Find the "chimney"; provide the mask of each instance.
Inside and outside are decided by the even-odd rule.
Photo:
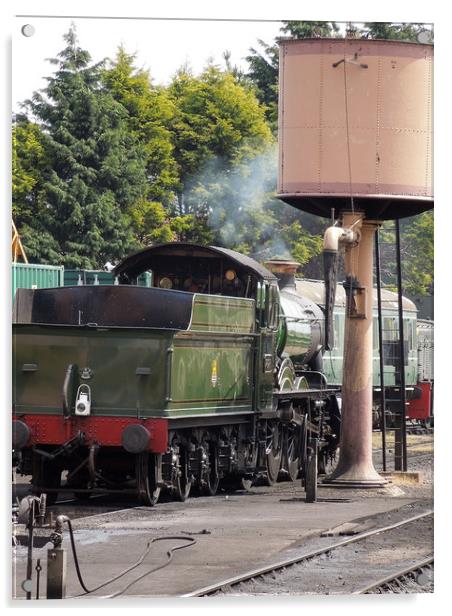
[[[265,267],[277,277],[280,289],[291,287],[295,289],[295,274],[300,266],[300,263],[293,261],[281,259],[274,259],[264,263]]]

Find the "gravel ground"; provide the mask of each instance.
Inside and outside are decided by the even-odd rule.
[[[179,595],[201,586],[256,568],[264,562],[273,562],[296,556],[298,552],[324,545],[325,539],[320,537],[321,531],[349,520],[379,518],[384,526],[403,516],[432,508],[433,484],[433,458],[431,436],[429,444],[420,437],[416,437],[420,446],[409,452],[409,471],[420,471],[420,483],[390,483],[383,488],[367,490],[331,487],[319,484],[318,503],[307,504],[299,481],[292,483],[284,482],[272,487],[256,486],[249,493],[224,491],[215,497],[190,498],[186,503],[164,502],[153,508],[135,507],[135,502],[124,501],[122,510],[110,507],[102,499],[79,506],[67,504],[58,508],[60,513],[66,513],[73,519],[81,556],[83,570],[92,584],[97,577],[102,579],[131,563],[142,550],[144,537],[160,534],[189,534],[196,537],[198,544],[193,548],[180,552],[171,566],[132,588],[130,594],[137,596]],[[313,585],[297,587],[285,591],[281,584],[277,594],[326,594],[333,591],[325,587],[324,577],[332,565],[332,560],[325,558],[312,581]],[[23,542],[15,551],[18,588],[23,576],[27,548]],[[68,574],[69,595],[79,591],[68,552],[69,569]],[[337,583],[341,586],[346,579],[343,571],[337,572]],[[36,550],[35,557],[45,557],[47,547]],[[407,540],[406,552],[412,551],[417,544]],[[380,469],[379,454],[375,451],[375,467]],[[111,559],[112,553],[116,554],[114,563]],[[24,484],[21,491],[26,492],[27,488]],[[392,467],[388,455],[388,468]],[[157,554],[156,563],[161,560]]]
[[[336,549],[330,552],[251,581],[245,582],[231,589],[231,593],[226,592],[216,594],[253,595],[281,595],[350,594],[380,579],[387,577],[424,559],[433,553],[433,523],[432,516],[411,522],[409,526],[400,527]],[[393,512],[362,518],[361,523],[372,522],[376,527],[390,525],[425,511],[425,503],[413,503]],[[420,593],[433,592],[433,573],[422,583],[407,583],[407,591]],[[309,548],[314,549],[327,546],[334,541],[340,541],[341,536],[310,543]],[[397,592],[406,592],[400,588]]]
[[[410,565],[433,553],[433,519],[429,518],[415,523],[406,529],[393,531],[391,535],[379,535],[361,544],[354,544],[318,558],[289,568],[253,582],[246,582],[239,588],[233,587],[230,594],[255,596],[266,595],[333,594],[348,594],[357,588],[357,584],[363,586],[386,576],[386,568],[389,561],[394,560],[394,571]],[[433,508],[433,477],[434,463],[432,435],[408,435],[408,473],[419,473],[419,481],[395,480],[382,489],[369,490],[340,489],[319,485],[319,499],[330,499],[342,497],[346,499],[371,498],[385,494],[392,494],[395,499],[406,497],[416,498],[416,502],[405,506],[395,511],[361,519],[363,523],[373,520],[380,525],[389,525],[403,519]],[[393,584],[394,590],[384,592],[411,593],[433,593],[433,567],[421,578],[422,584],[413,579]],[[376,471],[382,471],[382,458],[380,450],[381,436],[374,433],[374,463]],[[393,451],[393,440],[389,434],[387,453],[387,471],[394,468]],[[308,543],[311,550],[322,546],[322,540],[313,540]]]

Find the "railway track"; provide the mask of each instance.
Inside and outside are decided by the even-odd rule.
[[[419,449],[431,445],[433,448],[434,439],[430,439],[423,442],[407,444],[407,450],[410,451],[410,457],[415,457],[418,455],[431,455],[432,451],[419,452]],[[382,448],[373,448],[373,454],[381,454],[383,450]],[[394,449],[394,443],[390,443],[387,447],[387,451]]]
[[[276,573],[284,573],[309,561],[313,562],[321,557],[330,555],[335,551],[350,545],[362,542],[376,536],[393,531],[427,518],[433,515],[433,510],[428,511],[387,526],[360,533],[352,537],[329,543],[321,548],[306,552],[291,558],[269,564],[234,577],[223,580],[209,586],[197,589],[181,596],[186,597],[202,597],[237,593],[241,594],[257,594],[251,590],[253,584],[257,579],[268,586],[268,582],[274,582]],[[412,565],[396,573],[392,573],[384,579],[380,579],[357,590],[351,591],[360,594],[367,593],[379,588],[403,575],[407,575],[413,569]],[[423,561],[414,565],[414,572],[427,565]],[[284,580],[279,580],[279,587],[284,586]],[[433,561],[433,557],[429,556],[426,560]],[[343,589],[348,593],[349,589]],[[310,594],[308,590],[305,594]]]
[[[422,560],[407,568],[403,568],[394,574],[381,579],[374,583],[366,586],[354,592],[353,594],[375,594],[398,593],[402,593],[406,592],[412,582],[422,586],[429,582],[429,574],[433,574],[434,558],[435,557],[431,556]]]

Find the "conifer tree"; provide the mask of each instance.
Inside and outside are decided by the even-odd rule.
[[[49,256],[40,244],[40,237],[52,237],[58,248],[58,263],[75,268],[101,267],[107,260],[113,261],[125,255],[134,245],[130,224],[129,208],[146,194],[145,150],[128,130],[127,111],[101,84],[101,64],[92,64],[89,53],[79,47],[74,26],[64,37],[67,45],[52,62],[56,67],[55,75],[47,79],[48,85],[43,91],[35,93],[30,101],[26,101],[26,108],[42,129],[42,142],[47,160],[40,199],[44,201],[46,214],[44,220],[34,220],[33,231],[23,230],[23,239],[28,248],[31,244],[33,256],[42,262],[48,262]]]

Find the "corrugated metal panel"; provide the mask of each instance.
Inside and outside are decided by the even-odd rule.
[[[64,266],[56,266],[37,264],[12,263],[12,296],[14,300],[16,288],[27,288],[31,289],[42,288],[50,288],[63,286],[64,281],[63,276],[64,270]]]

